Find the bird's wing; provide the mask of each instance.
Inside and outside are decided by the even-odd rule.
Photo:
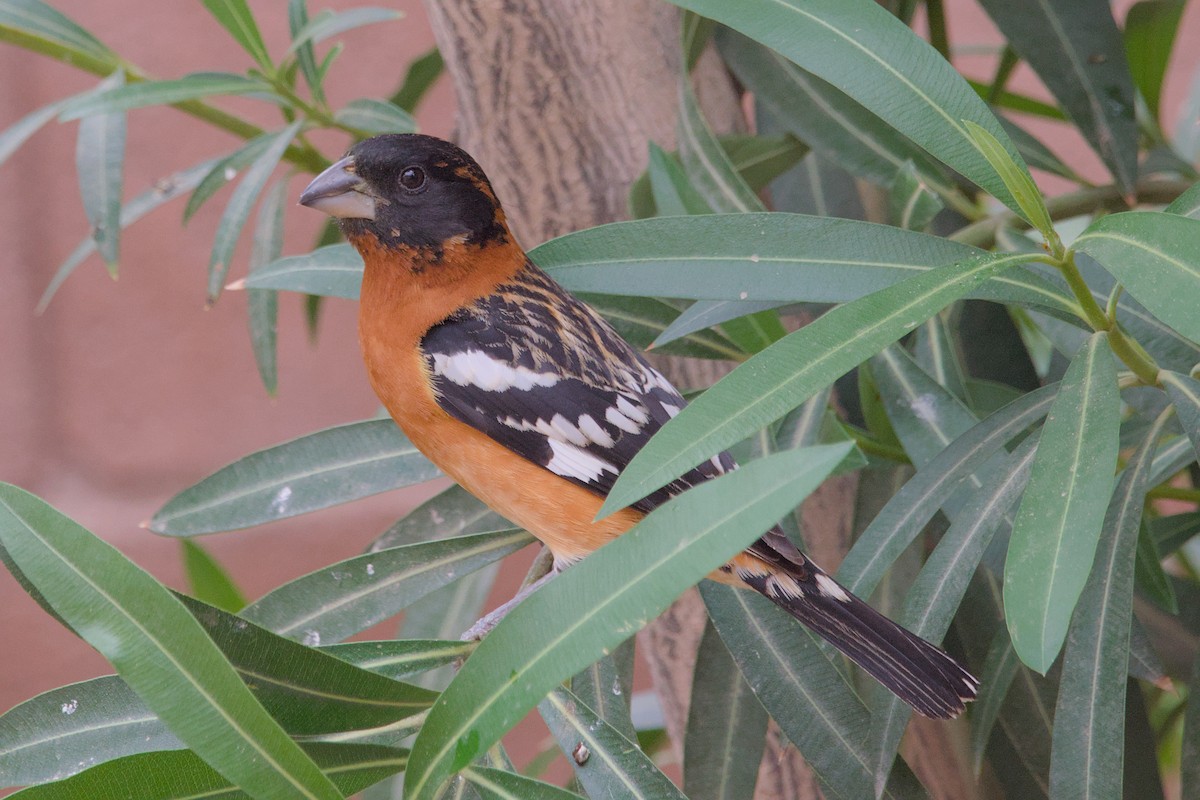
[[[627,344],[603,319],[531,264],[513,280],[428,331],[421,344],[439,405],[448,413],[516,453],[577,484],[606,496],[619,474],[656,431],[687,403],[675,388]],[[733,459],[724,452],[634,505],[645,512],[686,488],[736,468]]]

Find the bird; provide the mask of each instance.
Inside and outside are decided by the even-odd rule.
[[[405,435],[429,459],[488,506],[538,538],[554,555],[552,576],[631,528],[647,513],[691,487],[737,469],[731,455],[722,452],[626,508],[597,521],[597,513],[622,470],[654,434],[687,404],[678,390],[600,316],[535,265],[515,239],[493,187],[476,160],[452,143],[423,134],[386,134],[361,141],[311,181],[299,198],[300,204],[336,218],[342,234],[364,259],[358,326],[361,348],[371,386]],[[851,593],[805,556],[776,525],[709,578],[758,592],[809,627],[919,713],[934,718],[956,717],[977,694],[979,681],[941,649],[901,627]]]

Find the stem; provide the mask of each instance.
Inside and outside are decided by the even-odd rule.
[[[893,445],[882,442],[865,431],[852,425],[843,422],[843,427],[858,447],[866,453],[879,456],[903,464],[908,464],[912,461],[903,450]]]
[[[1157,499],[1168,499],[1188,502],[1200,505],[1200,489],[1164,485],[1152,488],[1147,493],[1150,498]]]
[[[1096,301],[1090,289],[1079,271],[1075,261],[1073,251],[1067,251],[1064,257],[1056,263],[1060,271],[1079,303],[1084,312],[1086,319],[1095,331],[1107,331],[1114,326]]]
[[[949,42],[947,32],[945,13],[942,0],[926,0],[927,19],[930,37],[930,43],[942,56],[948,63],[951,59]]]
[[[116,56],[110,59],[101,58],[60,46],[41,38],[28,35],[14,29],[0,26],[0,40],[60,61],[94,75],[105,77],[120,67],[125,71],[127,84],[149,81],[155,79],[136,66]],[[263,129],[241,118],[198,100],[190,100],[170,105],[181,111],[246,140],[253,138],[264,133]],[[319,172],[332,163],[311,146],[299,146],[290,144],[282,158],[310,172]]]
[[[1161,368],[1136,340],[1128,337],[1120,327],[1114,323],[1108,332],[1110,346],[1115,354],[1135,373],[1142,383],[1151,386],[1156,386],[1160,383],[1158,377]]]
[[[1127,206],[1120,189],[1113,185],[1086,188],[1047,199],[1046,206],[1053,220],[1066,219],[1097,210],[1126,210]],[[948,238],[987,250],[995,244],[997,231],[1004,227],[1028,230],[1029,224],[1009,210],[963,227]],[[1193,185],[1191,181],[1176,179],[1145,179],[1137,182],[1135,189],[1135,201],[1140,204],[1165,204],[1173,200]]]

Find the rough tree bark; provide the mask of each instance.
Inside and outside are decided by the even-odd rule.
[[[648,140],[669,148],[674,146],[679,68],[679,12],[657,0],[424,0],[433,29],[458,95],[457,141],[485,166],[519,239],[528,247],[565,232],[627,218],[627,188],[646,167]],[[704,621],[703,604],[692,590],[638,637],[660,696],[674,747],[680,748],[687,719],[692,671]],[[834,566],[848,548],[855,482],[838,481],[805,505],[806,530],[817,534],[811,545],[815,558]],[[772,724],[755,797],[805,800],[821,796],[815,779],[798,754]],[[728,76],[710,48],[694,70],[700,101],[716,130],[727,131],[744,126],[744,115]],[[695,386],[719,378],[720,367],[706,372],[688,364],[684,383]],[[935,792],[947,798],[970,795]]]

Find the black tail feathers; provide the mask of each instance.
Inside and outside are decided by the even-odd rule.
[[[952,718],[963,712],[966,703],[976,697],[979,682],[944,651],[903,628],[854,595],[810,562],[785,572],[777,564],[771,573],[738,573],[742,580],[817,633],[922,715],[933,718]]]

